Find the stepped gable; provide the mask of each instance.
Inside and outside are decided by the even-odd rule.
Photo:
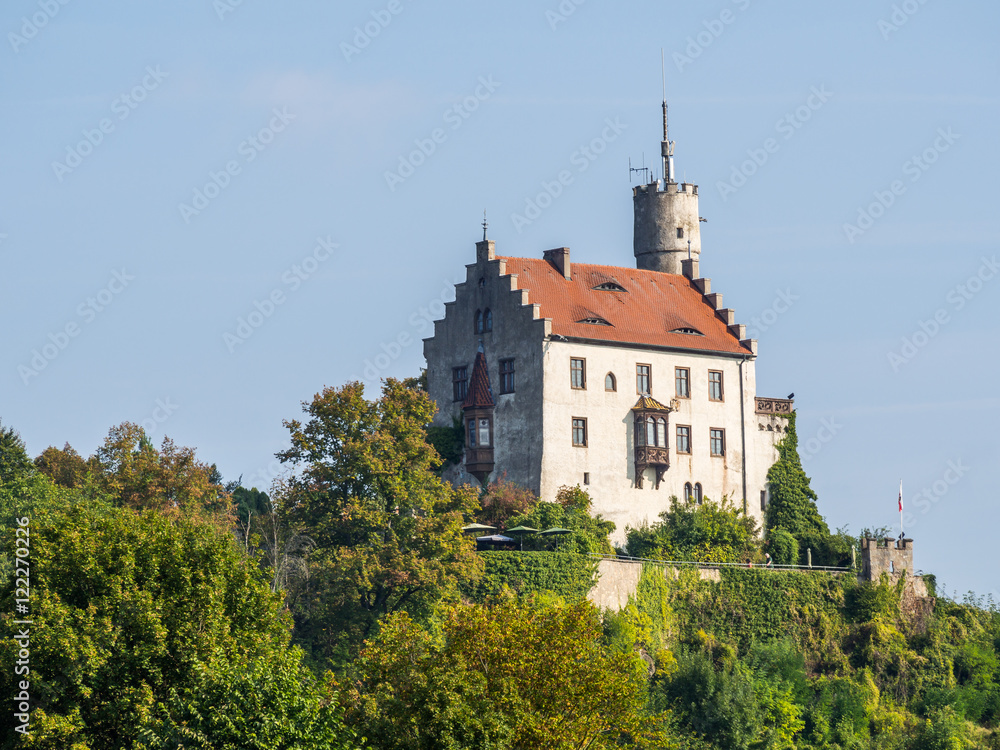
[[[491,408],[495,406],[490,385],[488,371],[484,352],[481,348],[476,355],[467,395],[462,405],[463,410],[474,408]]]
[[[569,280],[548,260],[500,256],[502,274],[516,277],[516,288],[527,293],[527,303],[539,306],[538,317],[551,320],[551,334],[569,338],[739,355],[748,355],[748,346],[729,327],[732,323],[732,311],[719,309],[686,276],[646,270],[573,262]],[[694,330],[698,333],[680,333],[678,329]],[[581,322],[588,319],[598,319],[603,322]],[[616,291],[613,286],[620,286],[624,291]]]

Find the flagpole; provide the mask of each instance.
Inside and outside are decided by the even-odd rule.
[[[903,517],[903,508],[902,485],[902,479],[900,479],[899,498],[899,509],[900,519],[901,539],[904,538]]]

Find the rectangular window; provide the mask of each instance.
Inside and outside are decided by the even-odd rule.
[[[478,435],[479,446],[486,447],[491,446],[490,425],[490,420],[486,418],[479,418]]]
[[[586,389],[586,383],[585,360],[581,358],[571,358],[571,387],[574,389]]]
[[[760,508],[762,512],[767,510],[766,509],[767,491],[763,489],[760,493]]]
[[[690,398],[690,374],[688,368],[675,368],[675,380],[676,396],[679,398]]]
[[[515,390],[515,382],[514,359],[505,359],[499,361],[500,373],[500,393],[503,394],[513,393]]]
[[[589,485],[590,483],[590,475],[587,471],[584,474],[584,479],[583,484],[585,485]]]
[[[709,380],[709,399],[713,401],[723,401],[723,373],[720,371],[716,371],[710,370],[708,374]]]
[[[690,426],[685,426],[677,425],[677,453],[691,454],[690,435]]]
[[[468,445],[472,448],[476,447],[476,419],[469,419],[467,423],[468,425]]]
[[[466,366],[453,368],[453,401],[464,401],[468,392],[468,371]]]
[[[651,395],[651,369],[650,365],[642,364],[637,364],[636,369],[636,381],[637,393],[640,395]]]
[[[572,418],[572,438],[574,446],[585,447],[587,446],[587,420],[584,418]]]
[[[712,456],[725,456],[725,437],[723,429],[712,428],[710,431],[710,451]]]

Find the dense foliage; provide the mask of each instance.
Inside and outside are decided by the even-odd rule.
[[[507,589],[521,596],[528,596],[544,592],[551,592],[570,601],[584,599],[595,582],[596,560],[579,554],[556,552],[530,552],[514,553],[503,551],[480,553],[485,565],[485,572],[478,581],[464,589],[464,593],[473,600],[483,602]]]
[[[804,534],[828,534],[829,530],[816,505],[817,497],[803,468],[797,449],[796,413],[789,414],[786,436],[777,444],[779,459],[770,468],[767,476],[770,492],[770,497],[766,513],[766,529],[783,528],[797,538]]]
[[[4,747],[93,749],[145,747],[340,748],[352,746],[336,705],[332,685],[318,683],[302,664],[300,651],[288,648],[289,624],[254,563],[243,555],[230,534],[194,516],[167,515],[157,510],[135,511],[94,496],[56,486],[40,474],[0,485],[4,550],[14,549],[15,529],[28,529],[30,574],[30,671],[21,678],[14,673],[21,644],[7,637],[0,647],[0,691],[13,697],[21,687],[14,680],[29,680],[31,707],[30,733],[16,746],[12,713],[3,713]],[[14,624],[16,581],[9,558],[4,560],[0,602],[6,631],[12,634],[24,626]]]
[[[647,741],[658,741],[657,722],[646,712],[644,666],[635,654],[609,650],[604,646],[599,612],[585,601],[567,605],[541,606],[499,600],[483,606],[459,606],[449,611],[439,641],[402,613],[388,618],[377,638],[368,643],[357,664],[358,684],[350,697],[351,716],[375,748],[398,750],[424,748],[503,748],[512,750],[589,748],[593,750],[616,747],[623,738],[632,746],[645,747]]]
[[[278,456],[294,470],[280,505],[290,533],[308,534],[312,544],[305,558],[309,573],[290,594],[298,642],[310,650],[313,660],[346,664],[365,639],[374,635],[380,618],[397,610],[424,612],[461,583],[478,578],[483,568],[470,539],[460,530],[479,503],[474,490],[450,486],[432,471],[440,459],[426,440],[425,428],[436,408],[425,392],[391,379],[385,383],[381,397],[373,402],[364,398],[363,385],[355,382],[338,389],[329,387],[302,406],[309,420],[286,422],[292,445]]]
[[[1000,612],[992,603],[939,601],[935,612],[907,610],[903,583],[859,584],[853,576],[741,569],[721,570],[719,582],[701,581],[696,570],[686,570],[676,577],[658,565],[646,566],[636,595],[621,613],[605,615],[607,639],[621,648],[635,642],[657,655],[658,671],[650,686],[651,709],[673,711],[679,729],[694,736],[686,741],[691,748],[900,748],[1000,748]]]
[[[766,553],[778,564],[851,565],[857,542],[845,532],[829,533],[797,455],[794,416],[769,479],[772,499],[763,541],[752,519],[726,502],[672,501],[657,523],[627,531],[628,554],[644,558],[636,592],[620,612],[598,611],[586,600],[614,525],[591,514],[592,498],[579,486],[542,498],[502,477],[482,489],[455,488],[439,479],[443,459],[455,457],[462,436],[427,427],[435,410],[420,379],[386,382],[379,398],[367,400],[359,383],[326,389],[304,405],[306,420],[288,422],[290,446],[278,455],[289,470],[269,488],[243,487],[165,437],[157,449],[137,425],[119,424],[86,460],[70,446],[48,448],[32,462],[17,432],[0,424],[0,612],[8,634],[15,632],[15,531],[24,517],[31,526],[31,735],[6,732],[2,747],[68,748],[72,750],[230,748],[325,750],[364,746],[382,749],[655,748],[777,750],[1000,750],[1000,613],[993,602],[919,599],[907,580],[859,584],[854,574],[763,569]],[[476,521],[502,528],[560,529],[559,534],[524,536],[524,551],[479,552],[461,527]],[[0,691],[15,696],[14,669],[21,645],[8,635],[0,644]],[[740,563],[719,569],[677,568],[656,560]],[[12,730],[13,713],[0,721]]]
[[[437,452],[442,462],[441,468],[460,462],[464,452],[465,434],[463,422],[460,418],[456,417],[451,426],[430,426],[426,427],[427,441]]]
[[[567,553],[590,554],[612,554],[609,535],[615,529],[615,523],[590,515],[592,502],[588,493],[578,487],[562,487],[557,494],[554,502],[539,502],[527,513],[515,516],[508,520],[507,527],[527,526],[541,531],[552,529],[562,529],[568,532],[549,535],[527,535],[522,542],[524,550],[551,550]]]
[[[506,479],[504,475],[484,486],[480,496],[480,506],[476,513],[476,521],[501,529],[515,527],[517,523],[511,523],[511,519],[530,512],[540,499],[530,490]]]
[[[660,514],[661,521],[655,524],[628,530],[626,550],[628,555],[642,558],[681,561],[722,562],[751,562],[760,559],[756,522],[739,508],[733,507],[725,497],[720,504],[707,500],[700,504],[690,497],[683,501],[672,495],[669,509]]]

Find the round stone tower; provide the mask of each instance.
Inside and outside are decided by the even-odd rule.
[[[660,144],[664,179],[637,186],[633,190],[634,216],[634,252],[637,268],[675,274],[682,274],[681,262],[689,257],[697,261],[700,255],[700,220],[698,206],[698,186],[686,183],[677,183],[674,179],[673,155],[674,142],[669,140],[667,130],[667,102],[663,100],[663,140]]]
[[[681,275],[681,262],[690,257],[698,261],[701,249],[697,186],[685,183],[655,181],[648,185],[641,185],[633,188],[634,216],[634,252],[637,268]]]

